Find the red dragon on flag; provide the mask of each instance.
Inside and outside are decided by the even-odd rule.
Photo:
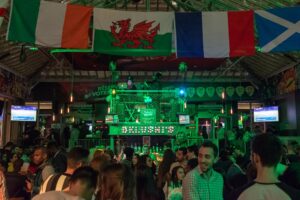
[[[130,32],[131,23],[131,19],[124,19],[126,20],[121,20],[114,22],[113,21],[111,27],[110,25],[111,32],[113,36],[116,41],[112,43],[113,46],[120,47],[122,48],[124,44],[128,48],[136,48],[153,49],[154,38],[157,34],[157,33],[160,29],[160,23],[151,29],[152,25],[155,21],[146,22],[146,20],[145,20],[134,25],[133,29]],[[117,29],[119,29],[119,32],[117,32]]]

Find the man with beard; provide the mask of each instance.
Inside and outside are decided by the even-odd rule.
[[[281,159],[283,151],[283,147],[279,139],[275,136],[271,134],[260,134],[255,137],[252,143],[251,156],[252,165],[256,168],[257,172],[256,179],[252,182],[241,188],[236,190],[229,199],[232,200],[251,200],[255,199],[266,200],[294,200],[299,199],[300,195],[300,191],[290,187],[283,183],[278,180],[278,174],[276,168]]]
[[[198,153],[198,166],[191,171],[187,174],[183,181],[183,200],[223,200],[223,190],[224,182],[221,174],[215,171],[212,167],[217,158],[218,153],[218,149],[216,145],[210,141],[205,141],[201,146]]]

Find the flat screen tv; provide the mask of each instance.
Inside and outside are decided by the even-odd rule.
[[[177,115],[179,116],[179,124],[190,124],[190,116],[188,115],[181,114]]]
[[[255,108],[253,113],[254,115],[254,122],[278,122],[279,120],[279,115],[278,106],[269,106],[267,107]]]
[[[11,121],[32,121],[32,122],[36,121],[37,115],[37,107],[31,106],[24,106],[12,105],[11,108]]]
[[[113,114],[109,114],[105,116],[105,123],[108,124],[112,124],[119,123],[119,120],[118,115]]]

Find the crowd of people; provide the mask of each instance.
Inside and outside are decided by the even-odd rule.
[[[290,141],[284,146],[276,135],[269,133],[257,133],[253,135],[242,135],[243,145],[241,145],[236,137],[221,141],[219,146],[209,140],[204,140],[203,144],[196,144],[186,147],[180,147],[174,151],[170,148],[165,149],[162,158],[159,162],[148,150],[138,155],[132,147],[125,147],[121,153],[116,156],[111,149],[98,149],[91,151],[80,147],[76,147],[66,150],[55,142],[49,140],[46,145],[29,148],[22,148],[10,142],[6,144],[1,152],[0,179],[0,199],[23,200],[31,199],[36,200],[82,199],[89,200],[202,200],[219,200],[226,199],[251,200],[255,199],[270,200],[279,200],[300,199],[300,163],[299,144],[295,141]]]

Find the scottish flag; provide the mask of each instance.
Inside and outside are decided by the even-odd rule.
[[[261,10],[255,11],[255,16],[257,31],[258,31],[259,45],[261,48],[262,52],[276,52],[293,51],[300,50],[300,7],[291,7],[289,8],[281,8],[275,9]]]

